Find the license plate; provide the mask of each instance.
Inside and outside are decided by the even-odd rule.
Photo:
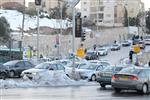
[[[111,77],[113,75],[110,73],[103,73],[103,76]]]
[[[128,77],[127,76],[123,76],[118,79],[122,80],[128,80]]]

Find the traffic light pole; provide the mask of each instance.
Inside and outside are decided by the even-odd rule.
[[[76,79],[77,78],[75,74],[75,7],[79,2],[81,0],[77,0],[76,3],[75,1],[72,7],[72,13],[73,11],[72,18],[72,33],[73,31],[72,38],[72,51],[73,55],[72,68],[72,78]]]

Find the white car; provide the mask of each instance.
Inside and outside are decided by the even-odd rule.
[[[79,74],[82,80],[83,79],[87,79],[92,81],[96,81],[97,75],[96,73],[103,70],[104,68],[104,66],[100,64],[91,64],[87,65],[83,65],[78,68],[77,71]]]
[[[150,45],[150,35],[146,36],[144,36],[144,39],[145,45]]]
[[[105,48],[99,48],[97,49],[98,55],[103,56],[104,56],[108,54],[108,50]]]
[[[24,79],[38,80],[39,79],[44,76],[45,73],[50,73],[51,71],[55,71],[59,73],[65,72],[65,69],[63,65],[56,63],[58,62],[52,61],[54,62],[45,62],[40,64],[36,66],[34,67],[36,68],[29,69],[22,72],[21,75],[23,78]]]
[[[113,44],[111,47],[112,52],[113,51],[118,50],[120,50],[121,46],[120,44]]]

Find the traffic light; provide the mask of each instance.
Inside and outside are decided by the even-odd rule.
[[[77,13],[75,17],[75,37],[81,37],[82,35],[82,22],[81,13]]]
[[[41,0],[35,0],[35,5],[39,5],[37,6],[41,5]]]
[[[86,33],[84,32],[82,32],[81,37],[81,41],[85,41],[86,39],[85,40],[86,36]]]

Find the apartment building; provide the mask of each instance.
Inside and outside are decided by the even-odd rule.
[[[143,6],[143,2],[142,4],[141,0],[81,0],[81,7],[82,17],[84,18],[88,18],[92,20],[94,22],[99,26],[104,26],[109,27],[116,26],[120,26],[124,25],[122,24],[124,20],[125,9],[127,9],[128,13],[128,16],[131,17],[136,17],[141,10],[144,10]]]

